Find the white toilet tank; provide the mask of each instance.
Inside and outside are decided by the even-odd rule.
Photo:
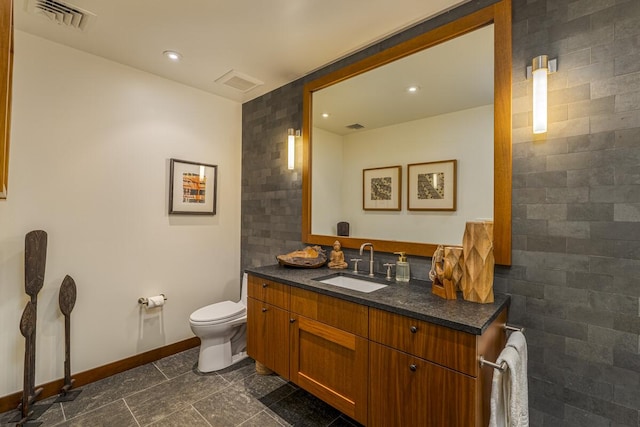
[[[198,369],[202,372],[209,372],[223,369],[247,357],[246,350],[246,311],[248,280],[245,272],[241,284],[241,294],[239,302],[223,301],[200,308],[193,313],[190,318],[190,326],[195,335],[199,337],[201,341],[198,363]]]
[[[241,284],[241,292],[240,303],[244,305],[246,308],[247,304],[247,295],[248,281],[248,277],[247,273],[244,273],[243,276]]]

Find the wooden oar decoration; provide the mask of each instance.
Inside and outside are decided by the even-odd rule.
[[[27,345],[27,350],[30,354],[30,361],[29,366],[32,371],[30,377],[30,381],[28,385],[29,399],[31,404],[38,396],[43,389],[35,390],[36,343],[37,307],[37,296],[44,284],[44,279],[46,262],[47,242],[47,233],[42,230],[35,230],[26,234],[25,239],[25,291],[30,297],[33,308],[33,329]]]
[[[75,305],[77,293],[76,284],[72,277],[66,275],[61,285],[59,293],[59,307],[65,318],[65,353],[64,372],[65,370],[64,385],[60,392],[60,396],[55,402],[72,401],[80,394],[81,390],[70,391],[75,380],[71,378],[70,345],[70,315]]]
[[[20,331],[25,339],[24,379],[24,385],[22,399],[20,407],[20,418],[17,422],[17,426],[36,426],[43,423],[37,422],[29,421],[29,417],[33,415],[33,411],[31,411],[32,396],[29,385],[33,383],[35,374],[35,366],[32,365],[31,348],[30,344],[31,339],[35,332],[36,320],[36,307],[32,302],[28,302],[23,312],[20,322]]]
[[[32,299],[37,297],[37,295],[43,287],[46,262],[47,240],[47,232],[40,230],[28,232],[25,238],[25,291]]]

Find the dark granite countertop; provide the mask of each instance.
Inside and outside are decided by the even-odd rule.
[[[459,293],[457,300],[446,300],[432,294],[431,289],[431,282],[413,279],[408,283],[401,284],[394,281],[386,281],[383,276],[376,276],[376,281],[389,286],[370,293],[360,292],[322,283],[314,279],[323,277],[336,273],[350,275],[349,270],[332,270],[325,267],[310,269],[284,267],[277,264],[263,267],[247,268],[245,271],[256,276],[272,280],[372,307],[403,315],[477,335],[482,334],[487,327],[510,302],[510,296],[502,294],[495,294],[493,303],[483,304],[464,301]],[[362,273],[357,277],[368,280],[367,275]]]

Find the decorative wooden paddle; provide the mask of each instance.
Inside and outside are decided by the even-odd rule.
[[[23,312],[20,323],[20,332],[25,338],[24,380],[24,385],[21,406],[20,404],[21,416],[16,425],[21,426],[28,425],[33,426],[42,424],[38,422],[28,422],[29,417],[33,414],[30,407],[33,396],[31,392],[30,386],[33,382],[33,377],[35,376],[34,367],[32,364],[32,354],[31,339],[35,332],[36,320],[36,307],[32,302],[28,302]]]
[[[47,233],[42,230],[36,230],[28,233],[25,237],[25,292],[30,296],[33,307],[33,329],[27,347],[30,354],[30,361],[29,366],[32,371],[30,377],[29,387],[30,403],[32,403],[42,391],[42,389],[35,390],[36,342],[37,306],[37,296],[44,284],[44,279],[46,262],[47,240]]]
[[[43,286],[46,262],[47,238],[47,232],[40,230],[36,230],[28,233],[25,237],[25,292],[34,299]]]
[[[68,275],[66,275],[61,285],[59,293],[59,306],[61,311],[65,317],[65,357],[64,368],[65,372],[64,385],[60,392],[60,396],[55,402],[72,401],[77,397],[81,390],[70,391],[75,380],[71,378],[70,345],[70,315],[75,305],[77,292],[75,281]]]

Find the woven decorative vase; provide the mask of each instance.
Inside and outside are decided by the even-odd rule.
[[[494,300],[493,288],[494,268],[495,262],[493,250],[493,222],[467,222],[463,238],[464,274],[462,284],[463,296],[464,300],[481,303],[492,303]]]

